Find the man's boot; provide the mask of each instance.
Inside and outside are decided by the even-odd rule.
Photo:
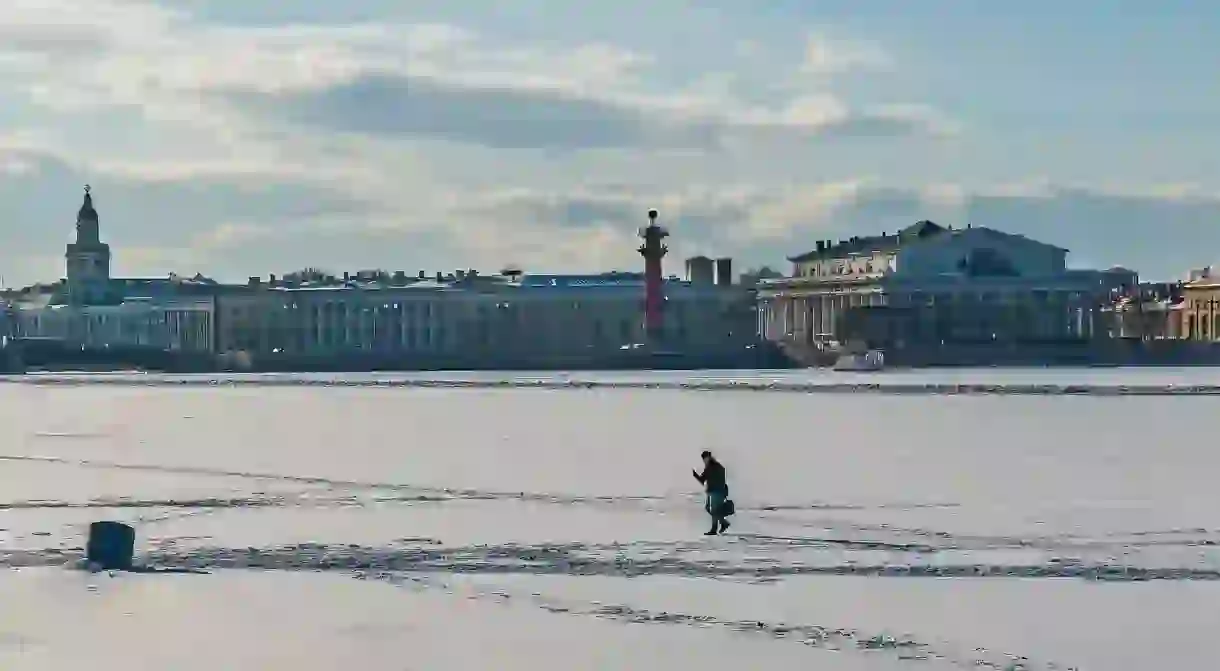
[[[719,523],[719,533],[722,534],[729,528],[730,524],[727,518],[722,518]]]

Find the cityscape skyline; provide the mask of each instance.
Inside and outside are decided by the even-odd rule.
[[[0,98],[6,121],[0,135],[0,207],[5,211],[0,271],[9,287],[59,278],[82,184],[94,185],[104,239],[115,248],[115,275],[202,274],[228,281],[302,268],[491,269],[513,262],[538,273],[638,267],[635,232],[652,206],[676,235],[672,260],[703,253],[786,270],[785,256],[806,251],[816,239],[876,234],[926,218],[947,225],[981,224],[1068,247],[1076,266],[1126,265],[1153,279],[1176,277],[1220,258],[1220,94],[1203,87],[1220,47],[1207,41],[1220,20],[1178,1],[1158,5],[1155,13],[1089,1],[1063,8],[1042,1],[980,11],[950,0],[917,9],[894,3],[772,3],[763,11],[738,2],[699,11],[677,2],[585,3],[579,11],[533,0],[493,9],[492,3],[348,3],[188,2],[53,0],[0,7]]]

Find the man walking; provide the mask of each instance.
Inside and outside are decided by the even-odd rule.
[[[710,451],[702,451],[701,456],[704,466],[703,473],[692,471],[693,476],[704,485],[706,493],[706,500],[705,509],[712,518],[712,528],[704,534],[710,536],[724,533],[730,525],[727,519],[729,512],[729,490],[727,484],[726,470],[722,464],[716,460]]]

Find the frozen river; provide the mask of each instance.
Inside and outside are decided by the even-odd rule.
[[[1220,383],[1220,371],[966,371],[850,376],[796,372],[771,373],[368,376],[364,377],[160,378],[145,376],[38,376],[0,380],[0,562],[11,568],[0,574],[0,669],[217,669],[702,669],[1099,669],[1110,671],[1207,668],[1218,652],[1210,637],[1220,621],[1220,509],[1214,397],[1195,393]],[[153,563],[202,567],[208,575],[106,575],[75,570],[86,524],[96,519],[127,519],[138,528],[141,554]],[[703,448],[725,461],[739,512],[727,537],[709,538],[692,470]],[[915,393],[923,383],[1079,387],[1072,396]],[[1104,396],[1108,388],[1177,387],[1173,396]],[[868,393],[809,393],[808,386],[880,383]],[[511,379],[552,388],[513,388]],[[461,388],[429,385],[442,380],[465,382]]]

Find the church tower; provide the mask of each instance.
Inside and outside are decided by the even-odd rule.
[[[67,290],[69,302],[76,304],[96,303],[105,301],[109,293],[111,253],[109,245],[101,242],[99,235],[99,218],[93,204],[90,187],[86,184],[84,199],[77,216],[75,241],[67,245],[65,256],[67,271]]]

